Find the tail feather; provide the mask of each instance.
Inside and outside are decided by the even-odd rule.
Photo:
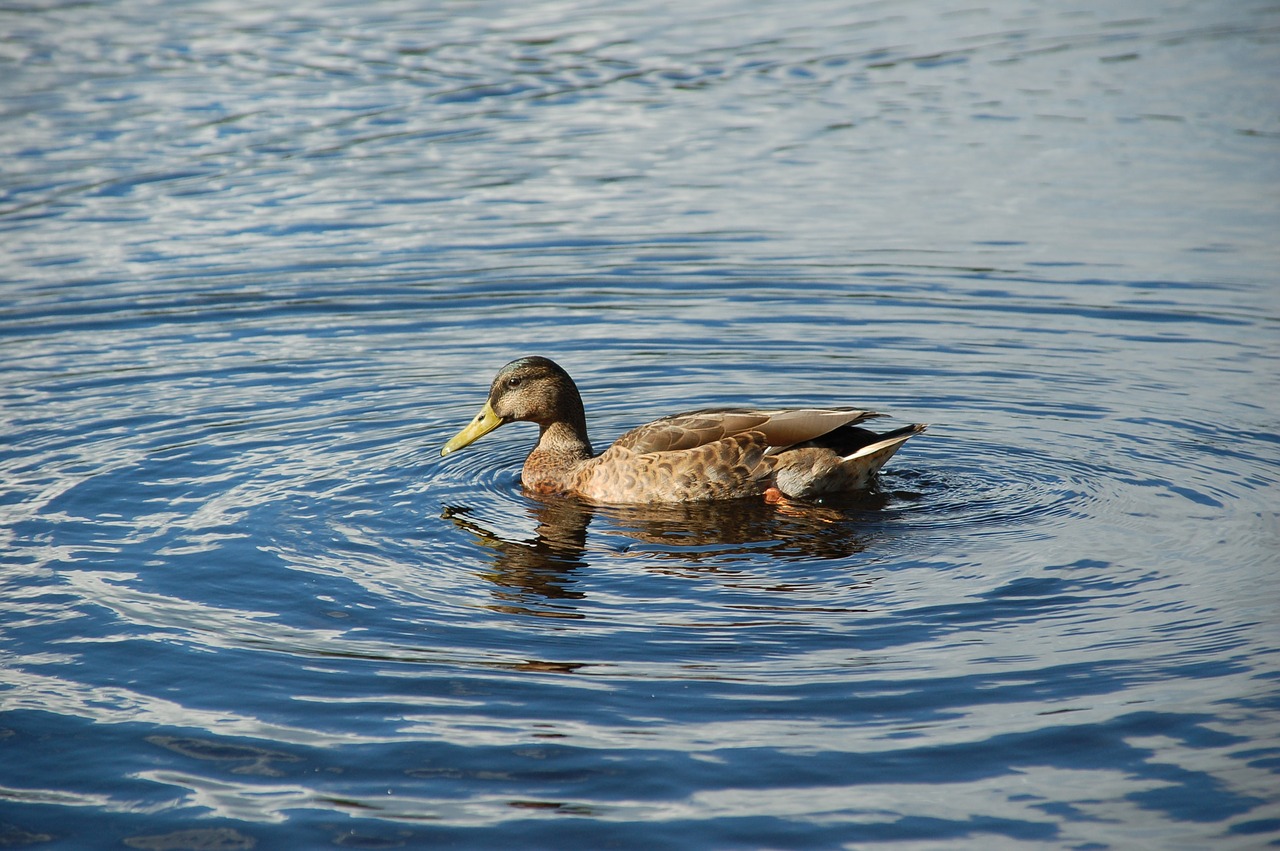
[[[862,489],[870,486],[875,475],[907,440],[926,429],[926,425],[914,424],[879,435],[869,433],[847,436],[858,437],[861,444],[847,454],[837,456],[830,448],[811,445],[778,455],[780,462],[774,469],[774,482],[779,491],[788,497],[805,499]]]
[[[889,450],[880,460],[880,465],[888,460],[901,445],[906,442],[909,438],[926,430],[928,424],[913,424],[879,435],[877,440],[862,447],[856,451],[844,457],[845,462],[857,459],[863,459],[870,456],[876,456]]]
[[[841,466],[847,471],[849,475],[859,481],[858,487],[866,487],[880,469],[898,450],[908,439],[926,430],[927,424],[913,424],[881,435],[878,440],[860,448],[855,452],[843,458]]]

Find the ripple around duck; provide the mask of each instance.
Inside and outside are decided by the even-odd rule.
[[[904,520],[913,528],[954,530],[967,538],[972,535],[1003,535],[1029,537],[1051,534],[1051,530],[1039,529],[1040,525],[1089,516],[1098,502],[1108,500],[1111,472],[1101,467],[1031,449],[1005,444],[997,447],[985,446],[970,437],[939,436],[927,455],[910,468],[893,470],[882,477],[883,485],[913,495],[914,509]]]
[[[894,458],[874,490],[812,505],[796,504],[780,508],[744,501],[723,504],[658,507],[629,506],[582,508],[595,522],[592,548],[601,553],[628,554],[706,562],[767,556],[788,559],[837,558],[864,551],[873,538],[892,528],[895,533],[952,531],[957,538],[998,535],[1032,539],[1053,533],[1043,525],[1088,516],[1098,503],[1110,499],[1113,473],[1098,465],[1053,456],[1028,447],[983,445],[976,437],[957,437],[930,431]],[[538,506],[519,491],[517,472],[525,448],[514,440],[483,452],[460,453],[431,471],[434,492],[460,516],[459,509],[476,525],[488,528],[496,538],[531,539],[530,524],[537,525]],[[936,534],[923,536],[936,545]]]

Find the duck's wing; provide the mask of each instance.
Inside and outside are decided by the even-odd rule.
[[[764,448],[781,448],[813,440],[846,425],[851,425],[880,415],[874,412],[851,408],[819,408],[764,410],[727,408],[696,411],[662,418],[638,427],[626,433],[615,442],[614,447],[639,454],[659,452],[686,451],[740,435],[757,434]]]

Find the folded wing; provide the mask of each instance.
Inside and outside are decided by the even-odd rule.
[[[815,439],[843,426],[858,423],[880,415],[876,413],[853,408],[761,410],[737,409],[730,408],[697,411],[666,417],[638,427],[625,434],[614,443],[615,447],[639,454],[688,450],[740,435],[755,433],[761,435],[765,446],[771,449],[784,448]]]

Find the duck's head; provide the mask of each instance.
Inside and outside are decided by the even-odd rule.
[[[572,379],[564,369],[545,357],[531,356],[517,359],[502,367],[493,380],[487,402],[472,421],[444,445],[441,452],[443,456],[470,444],[504,424],[516,421],[536,422],[544,428],[556,422],[567,422],[575,428],[585,428],[585,418],[580,394]]]

